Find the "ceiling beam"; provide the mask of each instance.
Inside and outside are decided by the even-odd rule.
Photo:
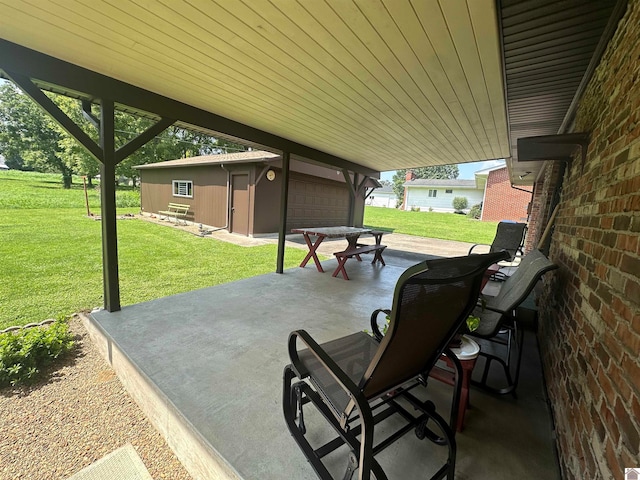
[[[173,118],[180,121],[239,139],[252,142],[340,168],[368,175],[377,176],[378,172],[370,168],[235,121],[115,79],[5,40],[0,38],[0,70],[17,73],[36,81],[41,81],[73,91],[88,95],[93,99],[111,99],[115,102],[166,118]]]

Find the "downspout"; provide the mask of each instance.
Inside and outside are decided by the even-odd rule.
[[[487,176],[484,187],[482,204],[481,208],[481,212],[480,221],[484,221],[484,215],[485,211],[486,199],[487,188],[488,186],[489,174],[487,174]]]
[[[230,195],[231,195],[230,188],[230,171],[225,168],[224,164],[220,164],[221,168],[227,173],[227,179],[226,192],[227,190],[226,200],[225,223],[225,227],[220,227],[211,231],[213,232],[229,228],[229,217]]]

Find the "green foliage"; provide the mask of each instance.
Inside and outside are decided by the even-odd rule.
[[[456,179],[460,173],[457,165],[441,165],[443,166],[424,167],[411,169],[416,179]],[[393,185],[393,190],[397,197],[399,205],[403,203],[404,193],[404,189],[403,184],[405,183],[406,175],[408,169],[401,169],[396,171],[392,179]]]
[[[468,201],[466,197],[455,197],[452,202],[452,205],[456,212],[458,212],[462,211],[468,207]]]
[[[432,212],[413,212],[386,208],[370,207],[365,207],[364,222],[366,226],[374,229],[424,237],[458,241],[470,243],[483,243],[490,244],[495,236],[497,222],[479,222],[462,215],[454,215],[450,213]]]
[[[466,324],[469,332],[472,332],[476,330],[479,326],[480,322],[480,318],[477,316],[469,315],[466,321]]]
[[[480,219],[481,217],[482,209],[482,205],[481,204],[477,204],[472,206],[469,212],[467,213],[467,217],[474,219]]]
[[[68,320],[61,318],[48,326],[34,327],[0,334],[0,387],[13,386],[23,383],[30,383],[36,380],[43,367],[50,365],[53,361],[71,350],[74,344],[71,334],[68,329]]]
[[[140,208],[140,192],[136,189],[132,189],[126,188],[124,189],[118,189],[116,192],[116,208]]]

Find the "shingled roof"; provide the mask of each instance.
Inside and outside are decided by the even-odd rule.
[[[405,182],[403,186],[408,187],[418,186],[422,187],[447,187],[470,188],[477,188],[475,180],[453,179],[416,179],[416,180]]]

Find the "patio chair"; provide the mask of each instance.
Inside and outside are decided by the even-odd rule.
[[[488,266],[508,256],[505,252],[425,261],[406,270],[396,283],[388,328],[384,337],[377,331],[377,338],[361,331],[320,345],[303,329],[290,333],[288,346],[291,362],[284,371],[283,408],[288,428],[320,479],[334,479],[322,459],[345,444],[349,452],[344,479],[350,479],[357,469],[359,480],[370,480],[372,472],[377,480],[386,480],[387,476],[374,456],[413,429],[419,439],[428,438],[435,443],[448,446],[448,460],[431,478],[454,478],[456,447],[454,435],[449,425],[436,411],[433,402],[419,400],[410,390],[425,384],[428,373],[443,352],[454,358],[447,346],[476,304],[483,275]],[[304,416],[304,405],[313,404],[336,432],[337,437],[317,448],[312,447],[308,439]],[[374,426],[392,416],[404,420],[404,425],[373,446]],[[436,432],[426,425],[430,420],[439,428]],[[372,325],[376,324],[376,318],[381,309],[372,314]],[[299,340],[305,348],[298,351]]]
[[[511,255],[511,261],[515,258],[518,253],[523,254],[523,248],[525,236],[526,236],[527,224],[523,223],[509,222],[503,221],[498,223],[496,234],[489,250],[491,252],[495,252],[505,250]],[[471,254],[476,247],[486,244],[473,244],[469,250],[468,254]]]
[[[523,328],[519,324],[515,309],[530,295],[536,284],[546,272],[559,268],[538,250],[534,250],[523,257],[515,273],[506,279],[496,297],[484,297],[483,302],[474,309],[474,314],[480,318],[480,325],[469,335],[490,341],[489,344],[482,345],[480,356],[485,358],[484,367],[481,379],[471,383],[493,393],[503,394],[512,393],[515,397],[515,391],[518,384],[524,335]],[[506,387],[501,388],[489,385],[489,371],[493,362],[498,362],[503,368],[506,379]]]

